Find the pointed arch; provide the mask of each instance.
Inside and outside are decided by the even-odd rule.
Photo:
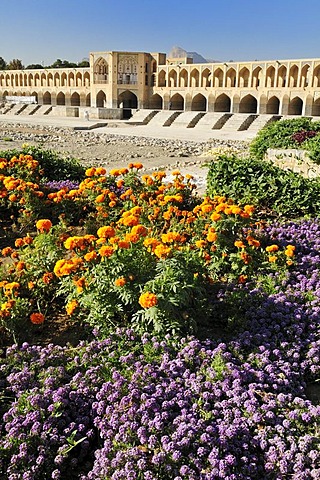
[[[236,83],[236,70],[232,67],[227,70],[226,77],[226,86],[227,88],[231,87],[235,87]]]
[[[56,104],[59,105],[65,105],[65,94],[63,92],[59,92],[57,95],[56,100]]]
[[[158,87],[165,87],[166,85],[166,71],[164,70],[160,70],[160,71],[158,75]]]
[[[230,112],[231,110],[231,101],[230,97],[225,94],[220,94],[216,99],[214,105],[214,111],[217,112]]]
[[[97,93],[96,98],[96,105],[98,108],[102,108],[106,106],[106,94],[101,90]]]
[[[239,72],[239,81],[238,86],[241,88],[250,86],[249,85],[249,79],[250,73],[248,68],[247,67],[243,67]]]
[[[280,102],[280,101],[276,96],[272,96],[267,102],[266,109],[266,113],[269,114],[279,114]]]
[[[211,72],[209,68],[205,68],[202,72],[201,77],[201,86],[204,87],[210,87],[211,85]]]
[[[257,99],[253,96],[250,94],[248,94],[240,100],[239,107],[239,113],[257,113]]]
[[[170,98],[171,106],[171,110],[184,110],[184,98],[179,94],[177,93]]]
[[[298,66],[294,64],[294,65],[291,66],[289,72],[289,86],[290,88],[299,86],[298,85],[298,77],[299,71]]]
[[[199,81],[200,75],[199,70],[198,68],[194,68],[190,73],[190,86],[193,87],[199,87]]]
[[[74,92],[73,94],[72,92],[71,99],[71,106],[80,106],[80,96],[78,92]]]
[[[132,92],[130,90],[126,90],[119,95],[118,100],[118,108],[129,109],[134,109],[138,108],[138,100],[136,95]]]
[[[177,87],[177,71],[175,69],[171,69],[169,72],[168,77],[168,86],[172,88]]]
[[[192,99],[191,106],[191,110],[194,111],[206,111],[207,109],[207,100],[205,96],[199,93]]]
[[[253,88],[263,87],[265,85],[262,85],[263,72],[261,67],[259,66],[258,66],[253,70],[252,75],[252,79],[251,83]]]
[[[312,107],[312,116],[320,116],[320,98],[316,98],[318,99],[314,100]]]
[[[43,95],[43,104],[46,105],[51,105],[51,96],[50,92],[46,91]]]
[[[290,100],[288,110],[288,115],[302,115],[303,106],[303,102],[301,98],[297,96]]]
[[[310,66],[309,64],[305,64],[302,68],[301,70],[301,74],[300,85],[302,88],[308,87],[309,85],[309,78]]]
[[[151,96],[149,103],[149,108],[152,109],[161,110],[163,107],[163,101],[162,97],[158,94],[155,94]]]
[[[278,73],[277,86],[280,87],[284,87],[286,86],[287,68],[287,67],[283,65],[278,69]]]
[[[186,69],[184,68],[183,67],[179,73],[179,87],[184,88],[188,87],[188,73]]]
[[[267,88],[271,88],[275,87],[275,67],[271,65],[271,66],[268,67],[266,71],[266,86]]]
[[[223,82],[224,74],[222,69],[220,68],[218,68],[214,70],[213,75],[213,84],[212,86],[216,88],[223,87]]]
[[[104,83],[108,83],[109,75],[109,67],[108,63],[104,58],[100,57],[95,61],[93,68],[93,81],[95,84]]]

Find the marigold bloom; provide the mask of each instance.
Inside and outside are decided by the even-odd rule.
[[[238,248],[245,248],[245,245],[242,241],[238,240],[234,242],[234,246],[236,246]]]
[[[15,246],[18,248],[23,246],[24,244],[24,240],[21,238],[17,238],[15,241]]]
[[[164,259],[170,254],[171,250],[171,248],[166,246],[167,245],[160,244],[156,246],[153,251],[156,256],[160,259]]]
[[[146,236],[148,231],[146,227],[143,225],[139,224],[132,227],[131,232],[133,234],[137,234],[141,236]]]
[[[43,323],[45,319],[44,315],[40,313],[33,313],[30,315],[30,319],[33,324],[37,324],[38,325]]]
[[[267,246],[265,250],[269,253],[278,251],[279,250],[279,246],[275,244],[269,246]]]
[[[247,252],[241,252],[240,257],[241,255],[241,258],[245,264],[249,264],[251,260],[251,256],[246,253]]]
[[[104,245],[99,249],[99,253],[101,257],[110,257],[114,252],[114,248],[111,246]]]
[[[93,167],[90,168],[85,171],[85,175],[89,177],[91,177],[95,175],[96,171],[97,170]]]
[[[131,233],[127,233],[125,236],[124,241],[130,242],[132,243],[136,243],[140,240],[140,236],[137,234]]]
[[[215,212],[214,211],[210,217],[211,220],[215,222],[221,219],[221,215],[219,213]]]
[[[216,241],[218,237],[217,233],[211,231],[211,232],[208,233],[207,238],[206,236],[207,241],[211,242],[215,242]]]
[[[197,240],[195,243],[196,247],[200,249],[203,248],[205,248],[206,244],[206,241],[204,240]]]
[[[13,250],[11,247],[6,247],[2,249],[1,252],[2,256],[10,256],[12,254]]]
[[[67,314],[71,316],[79,305],[78,301],[74,299],[67,304],[66,309]]]
[[[118,243],[118,247],[124,249],[129,249],[130,247],[130,242],[126,240],[119,240]]]
[[[125,285],[126,283],[126,281],[125,277],[121,277],[117,278],[114,282],[115,286],[116,286],[120,287]]]
[[[284,252],[287,257],[292,257],[294,256],[295,246],[291,245],[287,245],[286,250],[285,248],[285,252]]]
[[[115,236],[115,230],[113,227],[109,226],[103,226],[98,229],[97,234],[99,238],[110,238]]]
[[[97,253],[94,251],[90,251],[92,252],[89,252],[84,255],[84,259],[88,262],[90,262],[96,259],[97,257]]]
[[[42,220],[38,220],[36,224],[36,228],[42,233],[45,232],[48,233],[52,226],[52,222],[48,219],[40,219]]]
[[[144,292],[139,298],[139,303],[144,309],[150,308],[157,305],[158,304],[158,300],[156,295],[154,293],[148,292]]]
[[[255,248],[261,247],[260,246],[260,241],[249,235],[249,236],[246,237],[246,239],[249,245]]]
[[[270,263],[275,263],[277,260],[277,256],[270,256],[269,255],[268,260]]]
[[[54,277],[53,273],[51,272],[47,272],[43,275],[42,280],[45,284],[50,284]]]

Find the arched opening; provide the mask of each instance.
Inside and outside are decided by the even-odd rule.
[[[252,75],[252,86],[253,88],[257,88],[263,86],[262,83],[262,68],[259,66],[254,69]]]
[[[98,108],[102,108],[105,107],[106,103],[106,94],[102,91],[100,90],[97,95],[96,98],[96,105]]]
[[[285,87],[286,81],[287,72],[287,68],[285,66],[281,66],[278,71],[278,87]]]
[[[209,69],[207,68],[205,68],[202,73],[202,83],[201,81],[202,87],[210,87],[211,85],[211,73]]]
[[[85,87],[89,87],[90,85],[90,76],[89,72],[85,72],[84,75],[84,85]]]
[[[251,95],[246,95],[245,97],[240,100],[239,107],[239,113],[257,113],[257,99]]]
[[[53,81],[53,77],[52,73],[49,73],[47,79],[48,85],[49,87],[53,87],[54,86]]]
[[[312,116],[320,116],[320,98],[319,98],[315,100],[312,107]]]
[[[214,70],[213,77],[213,86],[216,88],[223,87],[223,72],[221,68],[216,68],[218,69]]]
[[[68,86],[72,87],[75,86],[75,80],[74,75],[73,73],[69,73],[68,80]]]
[[[56,104],[59,105],[65,105],[65,94],[63,92],[59,92],[56,98]]]
[[[85,100],[85,106],[90,107],[91,105],[91,95],[90,93],[86,95]]]
[[[250,86],[249,85],[249,77],[250,73],[248,69],[249,68],[244,67],[240,70],[239,75],[239,87],[241,88]]]
[[[275,69],[273,66],[269,66],[267,69],[266,74],[266,86],[267,88],[271,88],[275,86]]]
[[[230,112],[231,108],[231,99],[225,94],[220,94],[216,99],[214,105],[214,111],[217,112]]]
[[[194,111],[206,111],[207,107],[207,101],[205,97],[201,94],[197,94],[192,100],[191,105],[191,110]]]
[[[47,81],[46,76],[43,72],[43,74],[41,74],[41,86],[47,86]]]
[[[137,109],[138,107],[138,103],[137,96],[133,93],[131,91],[127,90],[119,95],[118,100],[118,106],[119,108],[128,109]]]
[[[100,56],[94,64],[93,71],[93,80],[95,84],[104,83],[108,83],[109,66],[108,65],[107,61],[101,57]]]
[[[66,73],[62,73],[61,78],[61,85],[66,87],[67,85],[67,77]]]
[[[74,92],[71,96],[71,106],[80,106],[80,95],[76,92]]]
[[[279,111],[280,101],[277,97],[273,96],[268,101],[266,107],[266,113],[269,114],[279,114]]]
[[[152,109],[161,110],[163,107],[163,100],[161,96],[157,94],[153,94],[155,95],[151,96],[149,103],[149,108]]]
[[[38,93],[37,92],[33,92],[32,91],[31,96],[35,97],[36,101],[37,104],[38,102]]]
[[[230,68],[227,72],[226,77],[226,87],[235,87],[236,83],[236,72],[234,68]]]
[[[298,69],[297,65],[292,65],[289,72],[289,87],[297,87],[298,85]]]
[[[304,88],[309,86],[309,72],[310,66],[311,65],[307,64],[305,65],[304,65],[301,71],[301,87]]]
[[[320,65],[319,65],[314,69],[312,85],[315,89],[316,88],[320,87]]]
[[[45,92],[43,95],[43,104],[46,105],[51,105],[51,94],[49,92]]]
[[[183,88],[188,86],[188,73],[186,69],[182,68],[179,74],[179,86]]]
[[[199,70],[197,69],[193,69],[190,74],[190,86],[193,87],[199,87]]]
[[[60,87],[60,78],[59,73],[55,73],[54,78],[54,86],[56,87]]]
[[[78,72],[76,75],[76,85],[77,87],[81,87],[82,85],[82,74]]]
[[[173,69],[169,71],[168,82],[170,87],[175,88],[173,87],[177,87],[177,72]]]
[[[184,101],[183,97],[179,94],[177,93],[170,98],[170,102],[171,106],[170,105],[170,110],[184,110]]]
[[[303,102],[299,97],[295,97],[289,102],[288,115],[302,115],[303,103]]]
[[[161,70],[158,75],[158,86],[161,87],[165,87],[166,85],[166,72],[163,70]]]

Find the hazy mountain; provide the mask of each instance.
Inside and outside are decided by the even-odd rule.
[[[189,52],[178,46],[174,46],[171,50],[169,54],[168,53],[169,58],[178,58],[189,57],[193,58],[193,63],[212,63],[217,62],[217,60],[207,59],[205,59],[202,55],[197,52]]]

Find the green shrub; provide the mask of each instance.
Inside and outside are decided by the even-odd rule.
[[[296,173],[284,170],[274,165],[270,161],[250,159],[251,158],[242,159],[235,157],[220,156],[219,160],[210,164],[207,180],[207,192],[209,196],[219,195],[223,194],[231,198],[238,203],[253,203],[262,210],[291,218],[306,215],[316,215],[320,213],[320,183],[318,179],[309,180]]]
[[[263,159],[264,156],[268,148],[299,148],[299,144],[291,137],[296,133],[300,131],[320,131],[320,122],[314,122],[308,118],[302,117],[302,118],[282,120],[270,124],[260,130],[255,138],[251,143],[250,147],[250,151],[253,156],[258,159]],[[306,143],[310,142],[315,139],[309,139]]]
[[[42,181],[63,180],[71,180],[78,181],[84,176],[85,168],[81,165],[79,161],[73,158],[68,158],[62,157],[59,153],[52,150],[48,150],[42,147],[26,145],[20,149],[16,149],[4,151],[0,151],[0,158],[4,158],[8,160],[14,156],[19,157],[20,154],[26,155],[30,155],[39,162],[39,167],[42,172]]]

